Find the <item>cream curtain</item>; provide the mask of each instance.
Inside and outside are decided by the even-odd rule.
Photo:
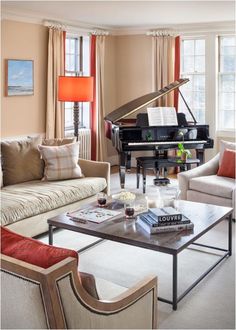
[[[101,161],[105,161],[107,158],[107,143],[105,135],[104,117],[105,117],[104,92],[104,68],[105,46],[105,35],[97,35],[96,38],[96,89],[97,111],[97,123],[96,146],[96,160]]]
[[[61,29],[51,28],[50,26],[49,30],[48,53],[48,64],[47,87],[47,99],[46,122],[46,138],[60,138],[64,137],[64,107],[63,103],[58,101],[57,98],[58,89],[57,88],[59,75],[64,75],[65,52],[64,45],[64,39],[65,33]]]
[[[164,87],[170,83],[174,82],[174,76],[175,54],[175,37],[167,35],[162,35],[158,36],[152,36],[153,46],[153,56],[154,76],[153,82],[154,92]],[[174,106],[174,93],[169,93],[157,101],[157,106]]]

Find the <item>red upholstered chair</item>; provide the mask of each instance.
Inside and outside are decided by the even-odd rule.
[[[27,238],[12,232],[2,226],[1,231],[2,244],[1,249],[1,283],[2,287],[1,322],[1,328],[8,329],[31,328],[44,329],[48,328],[59,329],[66,329],[103,328],[107,329],[118,328],[156,328],[157,277],[149,277],[130,289],[125,290],[119,295],[114,294],[114,298],[109,301],[105,301],[97,295],[94,277],[89,274],[82,274],[77,272],[78,262],[78,255],[76,251],[49,246],[33,239]]]

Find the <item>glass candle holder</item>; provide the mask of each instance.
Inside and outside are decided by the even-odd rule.
[[[100,207],[105,207],[107,202],[107,196],[106,194],[101,192],[102,193],[98,193],[97,196],[97,205]]]
[[[129,201],[124,203],[125,215],[126,219],[132,219],[134,217],[135,209],[135,205],[134,201]]]

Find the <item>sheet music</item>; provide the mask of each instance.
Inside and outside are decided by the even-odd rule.
[[[176,111],[174,107],[148,107],[147,110],[148,116],[149,126],[177,126],[178,124]]]

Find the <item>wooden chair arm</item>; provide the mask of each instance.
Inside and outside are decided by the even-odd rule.
[[[1,266],[2,270],[14,273],[17,277],[36,281],[40,284],[42,291],[42,298],[45,303],[45,312],[49,320],[50,328],[60,329],[69,328],[92,328],[96,327],[105,328],[140,328],[156,328],[157,320],[157,281],[156,277],[151,276],[138,283],[133,287],[110,301],[101,301],[94,298],[84,289],[80,276],[78,275],[76,259],[70,257],[46,269],[41,268],[13,258],[1,254]]]

